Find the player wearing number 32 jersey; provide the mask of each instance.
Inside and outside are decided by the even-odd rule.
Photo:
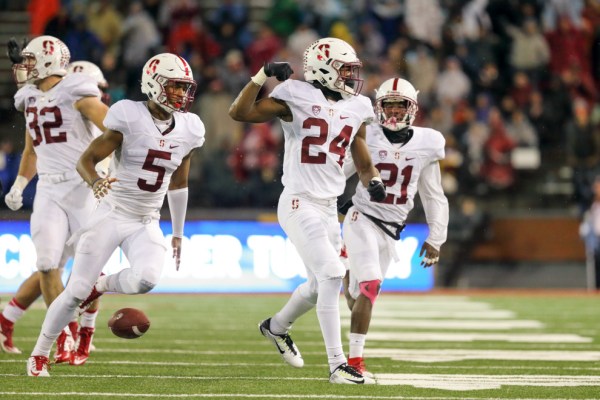
[[[48,355],[53,341],[75,312],[83,312],[91,302],[105,292],[136,294],[146,293],[155,287],[162,273],[166,250],[163,234],[159,226],[160,210],[166,196],[169,203],[173,232],[171,243],[176,269],[180,266],[181,247],[188,195],[188,176],[192,152],[204,144],[205,127],[197,115],[185,113],[191,105],[196,86],[189,63],[175,54],[163,53],[152,57],[142,69],[141,91],[149,97],[147,102],[123,100],[113,105],[104,119],[106,131],[91,143],[79,159],[77,170],[100,203],[86,224],[71,240],[78,239],[72,274],[64,291],[49,308],[39,336],[28,363],[28,374],[32,376],[48,376]],[[100,276],[104,265],[119,246],[131,264],[116,274]],[[100,177],[94,168],[95,164],[113,152],[113,176]]]
[[[90,215],[94,206],[94,200],[85,183],[77,173],[75,167],[81,154],[104,127],[102,122],[107,112],[107,106],[100,101],[100,91],[95,81],[87,75],[68,74],[67,69],[70,59],[70,51],[63,42],[53,36],[38,36],[17,54],[13,54],[14,62],[13,68],[15,81],[20,88],[14,96],[15,108],[23,113],[26,121],[25,143],[17,177],[5,199],[7,206],[14,211],[23,206],[23,191],[34,176],[39,175],[31,220],[31,233],[37,255],[36,267],[39,272],[39,288],[48,307],[63,290],[62,276],[62,266],[69,255],[65,245],[70,235],[81,228]],[[71,362],[70,341],[71,333],[66,329],[58,340],[55,362]],[[0,318],[2,347],[5,351],[18,352],[10,342],[11,330],[6,318]],[[32,279],[31,298],[37,297],[37,285]],[[18,315],[16,306],[11,317],[14,321]]]

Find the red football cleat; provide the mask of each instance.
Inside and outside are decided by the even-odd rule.
[[[71,359],[69,363],[77,366],[82,365],[86,362],[89,357],[90,349],[92,342],[93,336],[95,329],[88,327],[82,327],[79,331],[79,339],[77,344],[76,349],[72,354]]]
[[[1,313],[0,316],[0,347],[4,352],[12,354],[21,354],[21,350],[20,350],[13,345],[12,336],[13,335],[14,323],[5,318]]]

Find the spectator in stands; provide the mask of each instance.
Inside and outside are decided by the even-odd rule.
[[[537,23],[534,19],[528,19],[523,22],[522,28],[518,28],[511,25],[507,25],[506,30],[512,38],[510,57],[510,66],[516,71],[521,71],[526,73],[536,87],[544,76],[545,69],[550,59],[550,49],[544,36],[539,31]]]
[[[502,190],[510,188],[515,184],[515,172],[511,162],[511,152],[517,145],[508,134],[501,114],[497,108],[493,108],[490,112],[488,121],[489,129],[489,136],[483,147],[484,153],[484,158],[481,175],[488,188],[495,190]]]
[[[463,71],[459,61],[454,57],[450,57],[446,59],[444,68],[439,75],[436,85],[436,91],[437,101],[442,104],[455,104],[460,100],[465,99],[470,95],[471,87],[471,82],[467,76]]]
[[[119,47],[121,38],[123,18],[121,14],[116,9],[110,0],[101,0],[91,3],[87,13],[88,21],[88,28],[100,39],[104,46],[107,55],[113,59],[117,59],[120,49]]]
[[[587,257],[593,259],[594,269],[594,279],[591,283],[596,289],[600,289],[600,175],[596,175],[591,185],[591,190],[593,198],[591,205],[584,214],[581,226],[580,227],[580,235],[585,241]]]
[[[578,205],[581,214],[588,209],[592,201],[592,194],[591,190],[594,177],[598,174],[600,166],[600,128],[592,124],[590,120],[590,110],[588,105],[583,99],[576,99],[573,104],[573,119],[568,122],[565,129],[566,139],[566,147],[567,163],[572,169],[573,173],[574,199]]]
[[[139,86],[139,72],[152,53],[155,53],[156,48],[161,44],[161,37],[154,22],[148,13],[143,8],[141,1],[133,1],[130,6],[128,14],[123,23],[122,39],[123,38],[122,48],[128,50],[122,52],[122,61],[126,71],[126,79],[128,92],[127,98],[135,100],[142,100],[146,97],[140,95]]]
[[[98,65],[101,65],[104,53],[104,45],[94,33],[88,29],[87,22],[85,15],[81,14],[73,16],[73,28],[68,31],[64,40],[65,43],[71,52],[71,61],[88,61]]]
[[[539,140],[535,129],[523,111],[519,109],[515,109],[511,114],[508,122],[506,126],[507,133],[516,144],[520,147],[538,148]]]
[[[283,46],[282,39],[278,37],[268,24],[263,23],[259,26],[257,34],[253,41],[247,48],[245,52],[246,57],[249,61],[249,69],[250,73],[255,73],[262,67],[265,62],[271,61],[276,54],[280,51]]]

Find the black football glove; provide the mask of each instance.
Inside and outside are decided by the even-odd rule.
[[[23,59],[21,52],[23,48],[25,48],[27,41],[25,37],[23,40],[22,46],[20,46],[15,38],[11,37],[7,43],[7,56],[9,57],[13,64],[18,64],[22,63]]]
[[[369,183],[367,189],[370,196],[371,200],[378,202],[382,201],[387,197],[385,186],[380,179],[372,179]]]
[[[288,79],[294,72],[290,66],[288,62],[273,62],[271,63],[266,63],[264,66],[264,73],[269,77],[275,76],[278,81],[284,81]]]
[[[349,199],[349,200],[342,204],[338,206],[338,213],[344,215],[346,215],[350,207],[351,208],[353,206],[353,202],[352,199]]]

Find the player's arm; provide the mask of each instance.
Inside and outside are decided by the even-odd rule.
[[[108,110],[108,106],[105,104],[97,97],[90,96],[82,98],[75,102],[74,107],[85,117],[93,123],[103,132],[107,129],[104,127],[103,122]]]
[[[292,115],[290,110],[286,103],[280,100],[269,97],[256,101],[259,92],[268,77],[274,76],[280,81],[286,80],[293,72],[288,63],[267,63],[251,80],[241,91],[230,107],[229,112],[230,117],[236,121],[258,123],[268,121],[276,117],[289,121]]]
[[[105,129],[103,122],[108,110],[108,106],[96,97],[85,97],[75,102],[75,108],[86,118],[96,125],[103,133]],[[110,155],[97,163],[95,167],[97,173],[103,177],[107,177],[109,174],[109,167],[111,159]]]
[[[183,158],[182,162],[172,175],[167,195],[171,217],[172,228],[173,232],[172,237],[171,244],[173,251],[173,257],[175,260],[176,270],[179,270],[181,255],[181,247],[188,200],[188,179],[191,161],[192,150],[187,156]]]
[[[31,136],[27,130],[25,132],[25,144],[20,163],[18,171],[18,176],[21,176],[27,179],[28,183],[36,175],[37,171],[36,162],[37,164],[37,156],[34,149],[33,142]]]
[[[381,201],[385,199],[386,195],[385,187],[382,182],[378,170],[374,167],[366,141],[366,128],[365,124],[362,124],[357,133],[351,145],[351,152],[358,175],[361,182],[367,188],[372,199],[376,201]]]
[[[425,166],[421,172],[418,183],[418,192],[422,203],[429,229],[429,234],[422,247],[419,255],[424,257],[421,264],[428,267],[439,262],[439,252],[442,244],[446,242],[449,216],[449,205],[441,184],[441,172],[439,162],[435,161]]]
[[[81,155],[76,167],[78,172],[86,183],[92,187],[96,198],[100,198],[107,194],[111,187],[111,183],[115,182],[116,178],[107,177],[103,178],[99,176],[95,168],[96,164],[107,157],[122,144],[123,136],[121,132],[115,131],[107,128],[102,135],[93,140],[85,151]]]
[[[11,210],[15,211],[21,208],[23,204],[23,199],[22,194],[26,186],[37,173],[37,169],[36,164],[37,160],[37,156],[34,150],[32,138],[27,129],[25,132],[25,144],[20,162],[17,176],[10,190],[5,197],[5,202]]]

